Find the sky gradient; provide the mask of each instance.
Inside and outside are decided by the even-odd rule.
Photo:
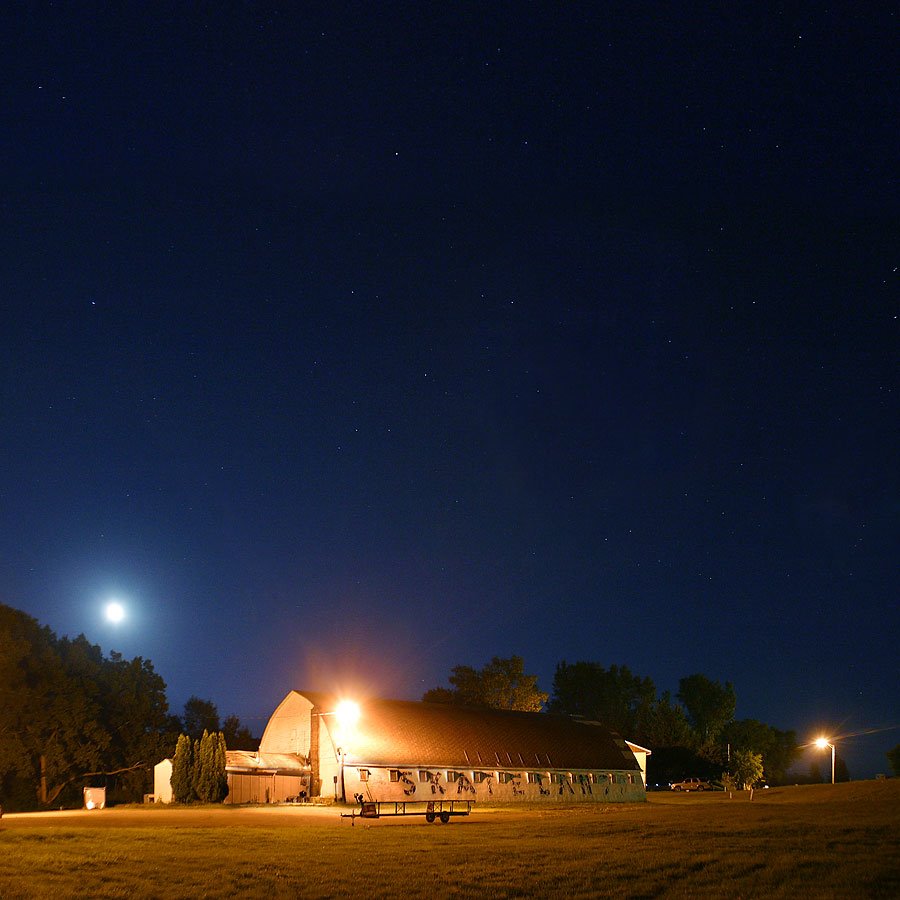
[[[547,692],[559,660],[623,664],[674,694],[679,678],[697,672],[736,685],[739,715],[797,730],[800,739],[886,729],[839,744],[854,778],[888,770],[884,752],[898,743],[897,223],[894,16],[884,8],[676,9],[668,4],[541,5],[333,4],[290,12],[265,4],[213,9],[33,5],[3,11],[7,69],[0,178],[0,346],[3,362],[0,456],[0,598],[54,629],[154,662],[176,712],[195,693],[259,731],[289,689],[345,689],[410,699],[445,681],[452,666],[519,654]],[[129,614],[117,627],[103,621],[102,606],[115,595]]]

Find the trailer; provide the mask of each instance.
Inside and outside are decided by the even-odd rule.
[[[360,806],[359,811],[354,810],[350,813],[342,813],[341,818],[351,818],[351,825],[355,824],[355,818],[375,819],[389,817],[424,815],[427,822],[432,823],[438,820],[443,824],[449,824],[452,817],[469,816],[474,801],[468,800],[406,801],[377,801],[359,800]]]

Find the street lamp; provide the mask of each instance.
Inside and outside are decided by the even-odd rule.
[[[346,743],[348,736],[352,737],[352,731],[360,716],[360,707],[356,702],[349,700],[342,700],[334,710],[324,712],[314,711],[314,715],[319,717],[334,716],[338,723],[337,732],[329,734],[335,748],[337,761],[339,765],[340,783],[340,802],[346,802],[345,779],[344,771],[347,752]],[[335,795],[337,800],[337,779],[335,785]],[[340,741],[340,746],[335,745]]]
[[[815,740],[815,745],[819,750],[827,748],[825,747],[830,747],[831,751],[831,783],[835,784],[835,745],[826,738],[825,737],[821,737]]]

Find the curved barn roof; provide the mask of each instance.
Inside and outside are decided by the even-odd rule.
[[[448,704],[394,700],[369,699],[361,703],[361,715],[353,730],[352,739],[345,736],[346,763],[355,765],[392,766],[435,766],[469,768],[493,768],[615,770],[640,771],[639,765],[622,737],[599,724],[559,715],[456,706]],[[338,699],[329,693],[299,692],[320,711],[334,710]],[[323,716],[323,722],[331,729],[330,719]]]
[[[309,768],[297,754],[262,752],[239,750],[226,751],[226,771],[258,771],[286,773],[309,772]]]

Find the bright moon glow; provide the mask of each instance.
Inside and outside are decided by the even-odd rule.
[[[110,602],[105,609],[105,614],[108,621],[115,624],[121,622],[125,616],[125,611],[123,606],[117,602]]]
[[[360,716],[360,709],[357,703],[349,700],[344,700],[339,703],[336,709],[336,716],[342,727],[351,727],[357,722]]]

